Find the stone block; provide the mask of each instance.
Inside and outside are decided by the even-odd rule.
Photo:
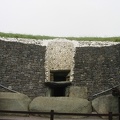
[[[88,98],[88,95],[87,92],[88,94],[87,87],[81,87],[75,86],[71,86],[69,89],[69,97],[74,97],[86,99]]]
[[[115,97],[110,94],[111,95],[104,95],[97,98],[92,101],[92,105],[94,110],[98,113],[101,114],[106,114],[110,112],[114,113],[118,113],[118,97]]]
[[[10,111],[8,110],[13,111],[28,111],[28,107],[30,102],[31,102],[31,99],[27,96],[23,94],[19,93],[15,93],[5,92],[0,92],[0,110],[6,110]]]
[[[92,111],[91,102],[86,99],[77,98],[63,97],[36,97],[30,104],[29,109],[30,111],[43,112],[51,112],[49,111],[54,110],[56,112],[61,113],[59,112],[66,113],[91,113]],[[59,115],[58,117],[60,117]],[[70,115],[69,117],[71,117]]]

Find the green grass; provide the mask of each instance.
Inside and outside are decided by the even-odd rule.
[[[109,41],[113,42],[111,41],[116,42],[120,42],[120,37],[68,37],[66,38],[70,40],[74,40],[83,41],[81,40],[86,41]]]
[[[41,39],[41,40],[45,39],[50,40],[48,39],[61,38],[65,38],[69,40],[85,41],[107,41],[120,42],[120,37],[105,37],[107,38],[101,37],[59,37],[47,36],[33,35],[21,34],[7,33],[0,32],[0,37],[11,38],[20,38],[35,39]]]
[[[23,34],[19,34],[15,33],[17,34],[11,33],[6,33],[0,32],[0,37],[11,38],[21,38],[34,39],[42,39],[40,40],[47,39],[53,39],[58,37],[47,36],[33,35]]]

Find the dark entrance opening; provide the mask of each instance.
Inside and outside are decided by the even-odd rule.
[[[58,97],[65,96],[65,88],[67,87],[57,87],[57,86],[51,89],[51,96]]]
[[[55,82],[64,81],[69,81],[70,77],[69,79],[70,70],[58,70],[56,71],[50,71],[50,77],[51,75],[50,80],[53,81],[57,81]]]
[[[51,87],[51,96],[57,97],[64,96],[65,96],[66,88],[67,87],[69,83],[67,83],[71,81],[69,81],[70,79],[70,70],[58,70],[54,71],[50,71],[50,80],[51,84],[50,82],[51,86],[50,89]]]

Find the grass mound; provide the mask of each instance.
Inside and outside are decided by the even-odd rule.
[[[58,38],[65,38],[69,40],[85,41],[107,41],[116,42],[120,42],[120,37],[58,37],[48,36],[34,35],[23,34],[7,33],[0,32],[0,37],[11,38],[19,38],[34,39],[42,39],[40,40],[46,39],[46,40]]]

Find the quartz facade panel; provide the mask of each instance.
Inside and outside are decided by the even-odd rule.
[[[72,79],[73,75],[72,77],[73,73],[74,61],[74,55],[75,51],[74,44],[69,41],[57,41],[53,42],[49,42],[47,47],[46,54],[45,62],[46,64],[45,63],[46,73],[46,82],[49,81],[50,81],[50,71],[53,70],[70,70],[70,81],[72,81],[73,77]]]

